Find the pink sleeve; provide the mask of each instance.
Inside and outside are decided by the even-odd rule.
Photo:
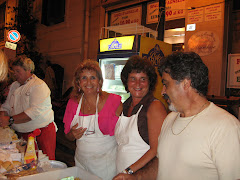
[[[114,134],[115,126],[118,120],[118,116],[116,116],[116,111],[119,106],[121,102],[121,96],[114,94],[110,94],[103,108],[99,114],[99,127],[101,131],[104,135],[108,135],[113,136]]]
[[[78,105],[74,100],[70,99],[69,98],[68,104],[67,104],[63,120],[64,124],[64,130],[65,134],[69,133],[70,129],[70,126],[75,114],[76,114],[76,112]]]

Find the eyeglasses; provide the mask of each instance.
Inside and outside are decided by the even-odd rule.
[[[94,116],[90,119],[87,130],[86,129],[85,134],[86,136],[89,135],[95,134],[95,118],[97,117]]]

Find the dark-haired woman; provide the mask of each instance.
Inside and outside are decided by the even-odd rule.
[[[115,136],[118,144],[117,159],[117,172],[130,174],[135,172],[141,168],[145,165],[152,159],[156,156],[158,143],[158,139],[163,121],[166,117],[167,113],[163,104],[158,100],[154,98],[153,93],[157,80],[157,75],[154,67],[149,60],[140,58],[139,56],[132,56],[128,60],[121,73],[121,79],[124,85],[127,92],[130,92],[131,95],[126,101],[123,105],[123,112],[116,125],[115,130]],[[122,175],[120,174],[115,178],[117,179]]]

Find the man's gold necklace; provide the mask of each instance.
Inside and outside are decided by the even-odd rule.
[[[178,114],[174,120],[173,124],[172,123],[171,130],[173,135],[178,135],[182,133],[188,126],[203,109],[208,102],[208,101],[202,105],[199,111],[199,113],[195,114],[185,127],[178,133],[174,133],[173,130],[173,125],[174,125],[176,120],[178,117],[178,115],[181,113],[178,113]]]

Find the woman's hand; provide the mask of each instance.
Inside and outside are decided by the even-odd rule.
[[[82,128],[84,127],[76,128],[78,127],[78,123],[72,127],[70,131],[71,134],[72,132],[73,137],[76,139],[80,139],[83,135],[87,128]]]

